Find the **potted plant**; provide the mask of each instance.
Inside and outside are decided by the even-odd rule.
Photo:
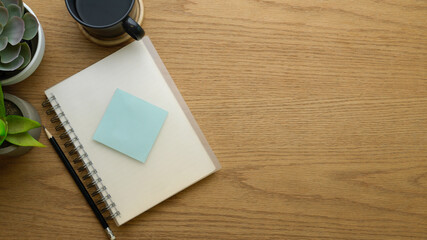
[[[20,0],[0,0],[0,82],[3,86],[17,83],[29,77],[36,69],[39,65],[43,57],[45,48],[45,40],[42,28],[32,10]]]
[[[35,108],[27,102],[13,95],[5,93],[4,96],[0,84],[0,155],[5,156],[19,156],[26,153],[33,147],[44,147],[44,145],[37,141],[40,136],[41,128],[40,121],[40,117]]]

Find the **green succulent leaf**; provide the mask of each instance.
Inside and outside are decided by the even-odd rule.
[[[3,7],[5,6],[0,6],[0,25],[5,26],[7,23],[9,18],[9,14],[7,8]]]
[[[3,0],[0,0],[0,6],[3,6],[4,8],[4,5],[2,1]]]
[[[8,39],[5,35],[4,37],[0,37],[0,51],[4,50],[6,47],[8,43]]]
[[[22,16],[21,12],[21,8],[17,5],[15,4],[11,4],[7,6],[7,9],[9,13],[9,19],[10,19],[15,16],[20,17]]]
[[[34,15],[33,15],[30,13],[25,13],[22,19],[24,20],[25,26],[25,31],[23,37],[23,39],[28,40],[30,40],[34,38],[34,37],[37,33],[39,25],[37,20]]]
[[[0,0],[2,1],[4,6],[6,7],[10,5],[10,4],[14,4],[19,6],[22,10],[23,8],[23,1],[21,0]]]
[[[21,45],[21,50],[19,55],[24,58],[24,61],[22,65],[17,69],[19,70],[23,69],[28,65],[31,60],[31,50],[28,44],[24,42],[19,44]]]
[[[14,46],[11,45],[7,46],[4,50],[0,51],[0,62],[3,63],[9,63],[16,59],[19,55],[21,50],[21,46],[22,45],[18,44]]]
[[[22,15],[23,15],[25,11],[24,10],[23,1],[21,0],[0,0],[4,3],[2,5],[6,7],[7,7],[11,4],[14,4],[20,7],[21,11],[21,13],[20,17],[22,17]]]
[[[4,97],[1,85],[0,83],[0,119],[2,119],[6,116],[6,112],[4,102]]]
[[[0,71],[13,71],[18,69],[24,62],[24,58],[22,56],[18,56],[16,59],[9,63],[1,63],[0,61]]]
[[[35,128],[37,128],[41,126],[38,122],[28,118],[20,116],[14,115],[9,115],[5,117],[5,119],[8,125],[8,134],[14,134],[23,133]]]
[[[3,26],[1,24],[0,27],[0,37],[1,35],[1,34],[3,30]]]
[[[7,123],[5,122],[1,119],[0,120],[0,146],[3,143],[6,138],[8,130],[7,127]]]
[[[6,36],[8,37],[8,41],[11,45],[15,45],[19,43],[21,41],[24,34],[25,29],[25,25],[24,20],[16,16],[13,16],[8,22],[4,28],[2,34],[2,36]]]
[[[44,147],[46,146],[42,144],[32,137],[29,133],[25,132],[26,133],[12,134],[8,134],[6,137],[6,141],[18,146],[29,146],[40,147]]]

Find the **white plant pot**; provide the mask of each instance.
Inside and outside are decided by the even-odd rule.
[[[37,44],[35,52],[30,62],[25,68],[15,75],[6,79],[0,81],[0,83],[4,86],[15,84],[24,80],[27,78],[37,69],[41,62],[44,55],[45,49],[45,38],[43,30],[41,25],[37,17],[31,9],[24,3],[24,6],[27,11],[34,15],[39,23],[38,32],[36,36],[37,36]]]

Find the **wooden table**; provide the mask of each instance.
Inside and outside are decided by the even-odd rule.
[[[385,0],[342,1],[288,0],[255,1],[241,0],[221,1],[203,0],[185,1],[145,0],[145,19],[143,25],[165,63],[222,165],[222,170],[162,203],[119,228],[111,226],[118,239],[427,239],[427,1]],[[0,160],[0,239],[105,239],[104,233],[52,148],[37,148],[21,158]],[[40,111],[44,125],[53,128],[41,106],[44,90],[116,51],[120,47],[108,48],[96,46],[83,37],[65,7],[64,1],[51,0],[25,1],[38,15],[46,34],[46,52],[41,66],[30,78],[5,90],[29,101]],[[48,144],[44,134],[40,141]]]

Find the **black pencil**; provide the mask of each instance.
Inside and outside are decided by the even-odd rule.
[[[81,192],[92,209],[95,215],[101,224],[107,234],[111,240],[112,240],[116,239],[104,218],[102,214],[97,207],[95,203],[86,189],[75,171],[58,144],[55,139],[45,127],[43,127],[50,142],[54,148],[56,152],[64,164],[70,174],[79,188]]]

